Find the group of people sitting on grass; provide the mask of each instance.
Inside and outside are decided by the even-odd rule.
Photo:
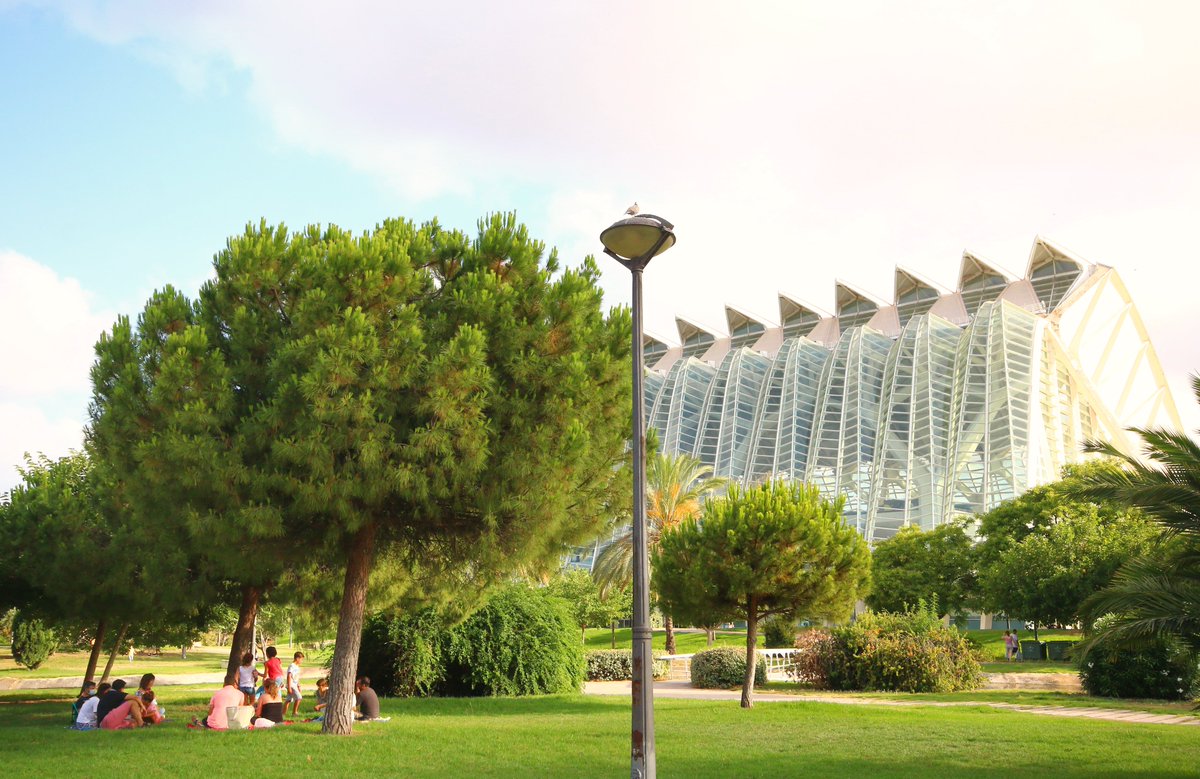
[[[141,677],[137,691],[132,696],[125,691],[126,681],[118,678],[111,685],[103,681],[98,687],[95,682],[87,681],[72,707],[72,728],[79,730],[105,729],[114,730],[160,724],[165,720],[165,710],[158,702],[152,688],[155,681],[155,674],[147,673]]]
[[[195,720],[194,725],[216,730],[230,729],[230,712],[237,716],[239,709],[253,708],[248,724],[256,728],[270,727],[287,722],[287,706],[291,704],[291,718],[297,718],[303,697],[300,680],[304,654],[297,651],[285,674],[276,647],[266,648],[267,659],[263,671],[258,671],[252,653],[246,653],[237,671],[226,676],[223,687],[211,697],[206,718]],[[155,674],[147,673],[141,677],[137,691],[132,696],[125,691],[126,681],[118,678],[112,684],[87,682],[72,708],[72,727],[79,730],[104,729],[114,730],[160,724],[165,720],[165,710],[157,701],[153,689]],[[368,676],[360,676],[355,683],[356,720],[380,720],[379,701]],[[330,702],[328,678],[316,681],[315,716],[308,721],[321,721]]]
[[[266,649],[267,659],[262,672],[258,671],[252,653],[245,653],[236,672],[227,676],[223,687],[214,694],[209,704],[207,716],[195,724],[211,729],[221,730],[230,728],[229,712],[240,707],[254,707],[249,724],[256,728],[269,727],[288,722],[287,709],[290,703],[292,719],[297,717],[303,697],[300,680],[304,654],[296,651],[292,664],[284,672],[275,647],[271,646]],[[356,718],[362,720],[380,720],[378,697],[371,688],[369,677],[361,676],[356,681]],[[322,721],[329,702],[329,687],[327,679],[319,679],[316,684],[315,716],[308,721]]]

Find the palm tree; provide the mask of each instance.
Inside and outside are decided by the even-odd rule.
[[[1125,454],[1108,443],[1089,441],[1084,450],[1113,457],[1122,463],[1124,469],[1090,472],[1076,496],[1095,501],[1110,501],[1139,508],[1162,528],[1161,543],[1152,555],[1128,562],[1115,576],[1112,583],[1085,602],[1084,612],[1091,617],[1112,614],[1103,631],[1080,647],[1086,651],[1101,641],[1132,645],[1162,639],[1177,640],[1194,652],[1200,652],[1200,445],[1185,433],[1160,429],[1130,429],[1142,439],[1144,460]],[[1192,390],[1200,403],[1200,374],[1192,378]]]
[[[647,545],[650,550],[656,549],[663,531],[684,522],[693,520],[700,516],[703,497],[727,487],[728,479],[712,476],[712,468],[690,455],[657,453],[650,458],[647,471]],[[599,555],[593,567],[593,576],[604,592],[613,587],[624,587],[633,580],[633,548],[632,527],[627,527]],[[672,655],[676,651],[673,624],[670,615],[664,615],[666,635],[666,651]]]

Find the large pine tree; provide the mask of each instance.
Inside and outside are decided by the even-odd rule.
[[[218,575],[243,584],[243,622],[249,600],[284,569],[309,567],[314,557],[334,562],[342,576],[340,615],[325,732],[349,733],[355,671],[369,584],[386,584],[388,593],[410,603],[458,598],[461,608],[516,569],[544,567],[561,556],[565,546],[595,534],[609,513],[628,434],[630,319],[623,309],[604,315],[594,262],[566,270],[508,214],[483,219],[474,238],[437,226],[393,219],[358,237],[334,227],[296,232],[260,225],[233,239],[214,260],[215,278],[204,286],[194,307],[179,306],[156,340],[113,338],[106,350],[133,354],[97,376],[98,409],[130,392],[136,399],[119,434],[135,448],[130,469],[146,476],[144,501],[185,517],[191,540],[223,549]]]

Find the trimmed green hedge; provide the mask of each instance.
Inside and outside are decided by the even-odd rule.
[[[589,681],[610,681],[631,680],[633,675],[632,650],[590,650],[585,654],[586,666],[585,678]],[[655,679],[663,678],[669,673],[670,661],[659,659],[665,653],[655,650],[652,673]]]
[[[745,648],[729,647],[719,647],[700,652],[694,655],[691,662],[691,682],[694,687],[717,689],[728,689],[743,686],[746,672],[746,652]],[[758,655],[755,670],[755,687],[766,683],[766,665],[762,657]]]
[[[462,696],[536,695],[579,691],[584,677],[584,658],[576,626],[565,603],[541,590],[517,585],[497,594],[461,624],[451,626],[444,616],[432,608],[401,617],[374,615],[365,624],[357,672],[370,675],[375,689],[383,695],[407,697],[437,695]]]

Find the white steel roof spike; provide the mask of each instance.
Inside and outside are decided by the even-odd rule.
[[[699,333],[704,333],[711,336],[716,340],[723,336],[713,329],[681,317],[677,316],[675,319],[681,342],[686,342],[688,338]]]
[[[828,311],[807,302],[798,297],[786,293],[780,292],[778,298],[781,322],[792,316],[798,312],[806,311],[813,314],[822,319],[832,316]]]
[[[643,331],[643,347],[658,344],[670,347],[671,343],[665,339],[649,332]]]
[[[921,286],[932,289],[940,295],[949,294],[950,290],[939,284],[930,280],[926,277],[901,265],[897,265],[895,269],[894,284],[894,302],[898,303],[901,295],[913,288]]]
[[[961,291],[966,282],[986,273],[991,272],[1003,278],[1006,283],[1015,280],[1015,276],[1006,269],[969,251],[964,250],[961,263],[957,290]]]
[[[725,305],[725,312],[726,321],[730,334],[739,327],[751,322],[762,325],[764,329],[768,329],[774,326],[769,321],[764,318],[735,307],[731,305]]]
[[[863,290],[840,279],[835,279],[835,306],[838,311],[843,305],[857,299],[862,299],[875,304],[879,309],[891,305],[879,297]]]
[[[1026,278],[1031,278],[1035,269],[1055,260],[1063,260],[1073,263],[1082,271],[1090,264],[1065,248],[1039,235],[1035,237],[1034,243],[1031,249],[1025,275]]]

